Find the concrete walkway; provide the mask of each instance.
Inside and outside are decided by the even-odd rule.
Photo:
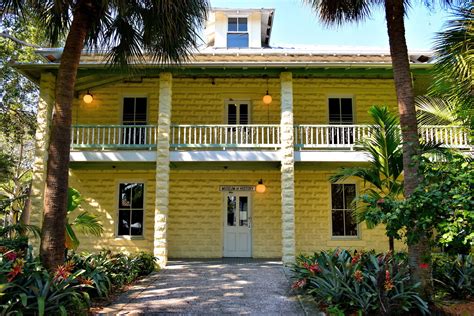
[[[290,282],[285,275],[281,261],[261,260],[221,259],[223,260],[182,260],[170,261],[165,269],[148,277],[118,298],[110,307],[104,308],[101,314],[115,315],[119,314],[126,315],[180,314],[191,315],[211,315],[234,314],[257,315],[305,315],[303,308],[295,295],[290,289]]]

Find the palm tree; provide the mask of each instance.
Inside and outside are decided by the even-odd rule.
[[[40,254],[42,262],[49,270],[64,262],[64,245],[67,208],[68,167],[69,163],[73,97],[76,77],[82,51],[84,47],[106,49],[109,62],[115,65],[127,65],[133,62],[143,62],[145,55],[151,56],[154,61],[161,64],[179,62],[186,58],[197,44],[198,35],[197,30],[204,21],[209,5],[207,0],[163,0],[157,1],[121,0],[3,0],[0,15],[13,12],[19,14],[28,7],[34,6],[34,12],[41,21],[47,31],[47,35],[53,45],[57,43],[59,38],[65,37],[65,43],[56,80],[54,113],[51,128],[46,181],[44,213]]]
[[[370,16],[372,10],[380,6],[384,7],[395,86],[399,110],[402,139],[404,176],[404,196],[409,197],[420,183],[418,171],[418,163],[416,157],[419,153],[420,147],[417,130],[417,121],[414,100],[414,96],[405,33],[404,18],[406,14],[406,9],[410,1],[404,0],[303,0],[309,3],[323,22],[329,25],[335,24],[339,25],[345,22],[356,22],[361,21]],[[431,268],[425,269],[423,264],[431,254],[428,238],[424,234],[422,227],[418,227],[416,222],[411,229],[419,232],[422,237],[418,243],[408,247],[409,261],[414,282],[420,282],[422,295],[426,298],[430,298],[432,290],[431,279]],[[445,5],[451,5],[454,0],[438,0]],[[425,4],[433,4],[437,1],[424,1]]]
[[[373,120],[374,124],[371,137],[365,138],[360,142],[356,148],[357,150],[367,152],[370,157],[369,165],[364,167],[344,167],[338,170],[336,174],[330,177],[330,181],[334,183],[352,177],[356,177],[371,185],[363,191],[378,201],[384,198],[399,199],[403,192],[403,155],[401,147],[401,138],[398,117],[391,113],[387,107],[372,106],[369,110],[369,114]],[[374,227],[380,223],[372,221],[366,214],[366,207],[362,206],[359,210],[358,217],[359,222],[365,221],[369,227]],[[394,238],[389,235],[389,248],[393,253],[394,249]]]

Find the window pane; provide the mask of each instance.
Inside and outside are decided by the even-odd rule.
[[[132,218],[130,228],[131,226],[131,235],[142,235],[143,233],[143,210],[133,210],[132,213]]]
[[[345,209],[349,209],[351,208],[351,204],[355,197],[355,184],[345,184],[344,187],[344,193],[345,203],[344,207]]]
[[[119,202],[119,207],[122,208],[130,208],[131,206],[131,193],[130,186],[131,184],[126,183],[122,183],[121,185],[120,183],[119,193],[120,191],[119,196],[120,201]]]
[[[238,18],[238,31],[241,32],[247,32],[247,18]]]
[[[240,198],[239,196],[239,226],[248,226],[248,197],[241,196]]]
[[[236,226],[236,197],[234,196],[228,196],[227,199],[227,226]]]
[[[128,124],[129,122],[133,122],[134,120],[135,102],[135,98],[124,98],[123,101],[123,122],[124,124]]]
[[[341,121],[345,123],[351,123],[353,122],[352,103],[352,99],[350,98],[341,98]]]
[[[248,124],[249,122],[248,105],[246,104],[240,104],[240,117],[239,124]]]
[[[228,21],[228,31],[233,32],[234,32],[238,30],[237,27],[237,18],[229,18]]]
[[[249,43],[248,33],[228,33],[227,36],[227,47],[232,48],[245,48],[249,46],[248,41]]]
[[[332,209],[342,209],[344,208],[343,201],[344,201],[343,196],[343,188],[341,184],[333,184],[331,185],[332,205]]]
[[[132,208],[143,208],[144,196],[144,184],[142,183],[136,183],[131,185],[132,195]]]
[[[237,108],[235,104],[228,104],[228,124],[234,125],[237,124]]]
[[[119,208],[143,208],[143,195],[144,183],[121,183],[120,186],[120,199]]]
[[[146,124],[147,118],[147,99],[145,98],[136,98],[135,120],[135,123],[138,125]]]
[[[329,122],[332,123],[340,123],[341,119],[340,106],[340,99],[338,98],[329,98],[328,102],[329,106]]]
[[[335,236],[344,236],[344,211],[332,211],[332,235]]]
[[[130,210],[119,210],[118,229],[118,235],[129,235],[130,233]]]
[[[352,211],[348,210],[350,211],[345,211],[345,235],[348,236],[357,236],[357,225],[352,213]]]

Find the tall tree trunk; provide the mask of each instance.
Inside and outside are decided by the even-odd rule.
[[[65,240],[65,232],[67,209],[68,170],[70,151],[72,108],[77,71],[86,36],[95,16],[95,0],[84,0],[78,2],[73,13],[73,19],[62,55],[56,81],[55,100],[54,112],[52,121],[50,142],[48,150],[48,158],[44,206],[44,216],[42,230],[40,253],[42,263],[49,271],[64,262]]]
[[[385,0],[385,9],[388,33],[393,69],[395,85],[400,116],[400,121],[403,144],[404,190],[405,197],[409,197],[420,183],[420,176],[418,173],[418,163],[415,157],[419,152],[420,147],[417,129],[417,123],[414,102],[414,96],[410,70],[407,46],[405,36],[404,18],[405,10],[404,4],[405,0]],[[427,268],[421,263],[429,263],[430,253],[431,255],[429,242],[421,228],[417,227],[416,221],[413,226],[407,229],[417,230],[423,236],[418,243],[408,246],[409,261],[412,274],[413,282],[421,282],[421,293],[425,299],[430,299],[432,291],[431,276],[431,264]]]

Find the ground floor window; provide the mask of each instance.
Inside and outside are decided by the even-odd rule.
[[[353,209],[351,205],[356,193],[356,184],[331,184],[331,199],[332,207],[331,211],[332,219],[332,236],[358,236],[357,224],[353,216]]]
[[[144,204],[144,183],[119,183],[119,192],[118,229],[117,235],[122,236],[139,236],[143,235]]]

